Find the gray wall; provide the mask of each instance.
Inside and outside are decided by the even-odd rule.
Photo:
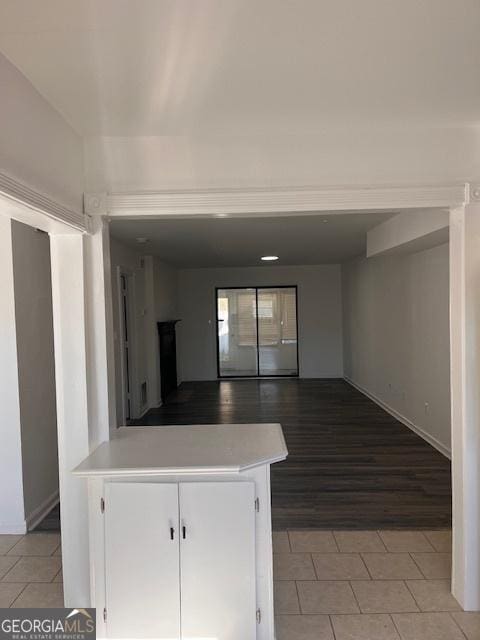
[[[173,267],[154,256],[152,259],[152,278],[153,286],[151,306],[153,307],[153,314],[149,314],[151,322],[150,331],[146,333],[147,349],[150,358],[153,359],[154,372],[151,376],[153,386],[150,405],[153,407],[161,405],[161,385],[160,362],[159,342],[157,322],[171,320],[177,318],[177,270]]]
[[[2,98],[0,102],[0,165],[1,171],[60,203],[79,213],[83,211],[84,167],[83,139],[66,122],[55,108],[38,92],[21,72],[4,56],[0,54],[0,87],[2,87]]]
[[[47,503],[56,497],[58,490],[58,464],[55,379],[50,255],[49,236],[25,225],[12,221],[14,284],[20,405],[23,476],[25,515],[27,522]]]
[[[211,380],[217,378],[216,356],[215,287],[298,285],[298,321],[300,376],[308,378],[317,377],[341,377],[343,373],[342,338],[341,269],[339,265],[323,265],[319,266],[290,266],[178,270],[178,313],[181,321],[177,326],[179,379],[184,380]]]
[[[153,259],[153,265],[155,305],[155,322],[175,319],[177,316],[177,269],[155,257]]]
[[[417,253],[397,256],[362,259],[343,266],[344,348],[344,374],[356,384],[402,416],[445,452],[450,452],[449,271],[449,252],[448,243],[438,247]]]

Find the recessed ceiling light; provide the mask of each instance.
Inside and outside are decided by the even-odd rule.
[[[263,261],[274,261],[278,260],[278,256],[270,255],[268,256],[262,256],[261,259]]]
[[[148,239],[145,237],[137,237],[136,239],[137,243],[142,244],[144,244],[148,242]]]
[[[324,223],[328,223],[328,219],[323,219],[322,222]]]

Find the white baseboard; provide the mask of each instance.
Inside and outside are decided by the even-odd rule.
[[[134,419],[140,419],[150,410],[150,406],[148,404],[147,406],[143,408],[140,412]]]
[[[59,493],[58,489],[54,492],[45,500],[29,514],[26,517],[26,529],[30,531],[40,522],[59,501]]]
[[[0,522],[0,535],[7,534],[21,535],[25,534],[27,530],[26,522],[27,521],[23,520],[17,523],[10,523]]]
[[[358,384],[348,377],[344,375],[344,380],[378,405],[387,412],[422,438],[446,457],[451,459],[451,450],[434,437],[393,408],[375,395],[370,392],[365,388]]]
[[[139,414],[139,415],[134,418],[135,420],[140,419],[143,417],[152,409],[158,408],[162,406],[162,402],[161,399],[158,403],[154,403],[143,408]]]

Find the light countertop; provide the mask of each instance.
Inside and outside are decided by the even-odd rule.
[[[120,427],[112,440],[103,443],[78,466],[73,470],[73,474],[81,476],[170,475],[214,473],[238,473],[247,469],[284,460],[288,453],[280,424],[234,424],[127,427]]]

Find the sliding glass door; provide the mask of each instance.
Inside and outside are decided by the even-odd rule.
[[[256,301],[256,289],[217,289],[217,316],[218,338],[218,371],[219,377],[237,376],[256,376],[258,372],[257,338]]]
[[[298,375],[297,300],[297,287],[285,287],[224,288],[216,290],[217,304],[218,377],[294,376]]]
[[[258,361],[259,375],[268,376],[276,376],[281,375],[285,376],[298,375],[297,348],[297,314],[296,287],[279,287],[258,289],[257,297],[258,335]]]

